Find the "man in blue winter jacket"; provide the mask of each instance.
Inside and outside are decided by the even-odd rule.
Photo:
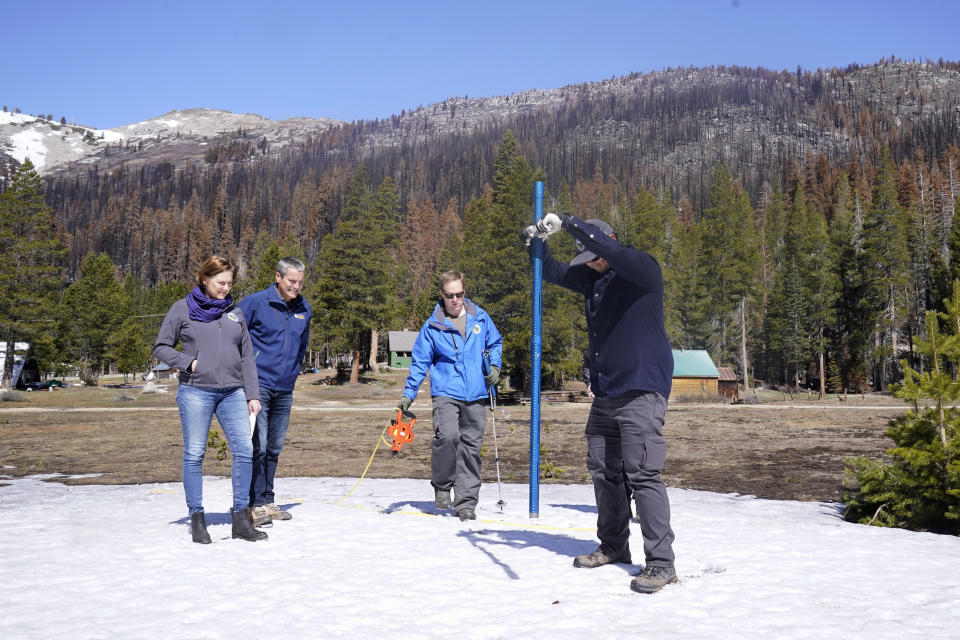
[[[592,568],[611,563],[632,563],[629,543],[631,511],[627,496],[632,491],[642,532],[645,561],[642,573],[631,580],[632,590],[648,594],[676,581],[669,502],[662,476],[667,446],[662,432],[673,373],[673,354],[664,328],[662,271],[656,260],[645,252],[619,243],[611,226],[602,220],[588,220],[548,213],[537,224],[526,227],[521,233],[528,242],[533,238],[544,238],[561,229],[573,236],[578,251],[569,264],[555,260],[545,242],[543,246],[543,279],[582,294],[587,321],[589,349],[585,355],[585,366],[589,368],[589,388],[594,396],[585,431],[587,442],[587,466],[592,478],[597,506],[599,549],[575,558],[574,567]]]
[[[435,506],[441,509],[453,507],[461,520],[474,520],[479,495],[481,463],[480,454],[485,423],[484,401],[488,398],[488,387],[495,386],[499,379],[501,364],[501,336],[488,314],[465,296],[463,272],[447,271],[440,275],[441,298],[430,317],[420,330],[414,344],[410,369],[399,408],[407,413],[425,376],[429,371],[433,411],[432,416],[435,435],[432,441],[431,483],[435,491]],[[484,374],[484,357],[489,357],[489,373]],[[455,496],[451,501],[451,488]]]
[[[244,314],[253,346],[258,375],[262,410],[257,416],[253,439],[253,472],[250,490],[252,515],[255,526],[269,525],[273,520],[289,520],[293,516],[275,504],[274,481],[279,455],[283,447],[289,420],[294,385],[309,342],[309,328],[312,315],[311,307],[300,293],[304,283],[305,265],[298,258],[286,257],[278,262],[275,282],[263,290],[242,298],[239,305]]]

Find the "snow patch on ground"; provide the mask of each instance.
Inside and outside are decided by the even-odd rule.
[[[0,583],[0,637],[30,640],[44,638],[268,637],[275,638],[508,638],[546,636],[554,640],[596,638],[953,638],[960,627],[960,546],[955,537],[868,527],[844,522],[837,504],[761,500],[750,496],[670,489],[679,583],[649,597],[629,591],[630,578],[642,568],[642,540],[638,525],[632,525],[634,564],[575,570],[572,558],[596,548],[594,497],[590,485],[541,485],[538,518],[531,520],[527,485],[503,485],[504,512],[497,510],[497,485],[483,485],[476,521],[464,523],[434,506],[429,481],[334,478],[278,478],[278,503],[295,517],[268,528],[269,540],[255,543],[230,539],[231,479],[205,477],[204,498],[212,545],[192,544],[181,485],[72,486],[48,481],[57,474],[5,480],[0,492],[2,511],[17,517],[0,518],[0,549],[4,578]]]
[[[41,170],[44,166],[46,162],[46,158],[49,150],[43,142],[45,137],[43,133],[36,128],[30,128],[9,136],[9,153],[21,163],[28,159],[33,163],[37,170]]]

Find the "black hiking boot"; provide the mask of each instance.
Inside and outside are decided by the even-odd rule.
[[[451,491],[448,489],[435,488],[435,506],[440,509],[448,509],[452,506],[451,495]]]
[[[191,533],[193,542],[203,544],[209,544],[212,542],[207,530],[205,522],[205,516],[203,512],[200,512],[191,514]]]
[[[632,564],[631,555],[628,549],[618,555],[611,547],[601,544],[595,551],[589,554],[582,555],[574,557],[573,566],[579,568],[594,568],[608,564],[617,563]]]
[[[673,567],[650,566],[644,566],[643,572],[631,580],[631,589],[636,592],[645,594],[657,592],[666,585],[678,582],[678,578]]]
[[[244,509],[240,511],[231,510],[232,522],[232,538],[237,538],[252,541],[264,540],[268,538],[267,533],[258,530],[254,528],[250,509]]]
[[[461,521],[474,520],[476,519],[476,515],[474,510],[470,508],[464,508],[457,511],[457,516]]]

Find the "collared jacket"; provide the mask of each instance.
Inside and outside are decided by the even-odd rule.
[[[312,310],[309,304],[301,294],[288,304],[280,296],[274,283],[265,289],[244,297],[237,305],[244,311],[253,345],[260,386],[273,391],[292,391],[304,356],[309,343],[309,332]]]
[[[602,275],[585,264],[573,266],[556,260],[544,242],[543,279],[583,294],[589,337],[589,348],[585,356],[585,366],[589,367],[591,391],[598,397],[616,396],[635,391],[655,391],[668,398],[672,387],[673,359],[671,347],[665,331],[663,315],[663,282],[661,268],[655,259],[646,252],[621,244],[595,227],[572,215],[564,221],[564,228],[590,251],[609,262],[610,268]]]
[[[415,398],[420,385],[429,371],[431,396],[443,396],[462,401],[474,401],[486,398],[488,393],[483,377],[483,353],[488,351],[491,365],[501,368],[502,338],[489,315],[481,308],[465,298],[463,303],[466,311],[465,339],[444,312],[442,302],[437,304],[433,313],[420,330],[414,344],[410,369],[403,395],[411,400]]]
[[[153,348],[153,356],[171,367],[179,370],[179,384],[202,388],[221,389],[243,387],[247,400],[259,399],[259,388],[252,344],[243,313],[236,305],[228,307],[219,319],[209,322],[193,321],[189,316],[189,311],[185,298],[174,303],[165,316]],[[192,360],[196,360],[195,371],[190,372]],[[182,343],[182,352],[176,349],[177,343]]]

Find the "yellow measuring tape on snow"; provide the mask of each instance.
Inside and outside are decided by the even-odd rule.
[[[353,493],[364,479],[381,444],[390,446],[396,454],[405,442],[411,441],[413,437],[412,427],[416,420],[415,416],[409,424],[402,421],[402,411],[398,410],[397,417],[383,429],[361,475],[356,482],[343,496],[331,503],[335,505],[344,506],[342,502]],[[529,523],[518,523],[499,520],[483,519],[479,518],[473,522],[495,524],[532,529],[563,531],[596,531],[596,528],[553,526]],[[395,511],[390,513],[418,516],[441,517],[441,514],[420,512],[402,511]],[[389,430],[394,440],[392,443],[385,438]],[[364,505],[359,508],[369,508]]]

